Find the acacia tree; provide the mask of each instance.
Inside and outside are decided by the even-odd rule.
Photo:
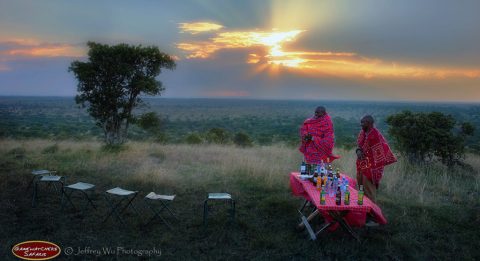
[[[103,129],[107,145],[118,145],[126,142],[128,127],[134,118],[132,114],[133,109],[144,102],[139,95],[159,95],[164,89],[161,82],[154,78],[161,73],[162,68],[173,70],[176,65],[172,57],[162,52],[156,47],[152,46],[146,47],[121,44],[111,46],[92,42],[87,42],[89,49],[87,62],[75,61],[70,64],[69,71],[73,72],[78,81],[77,89],[79,93],[75,98],[76,103],[88,108],[88,112],[96,120],[96,124]]]

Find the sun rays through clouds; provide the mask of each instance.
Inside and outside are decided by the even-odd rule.
[[[229,30],[221,25],[199,22],[190,24],[186,23],[180,24],[180,29],[193,35],[203,32],[210,32],[214,30],[215,34],[206,40],[199,40],[191,39],[178,43],[176,47],[185,52],[186,59],[213,59],[216,53],[222,50],[245,49],[250,53],[245,58],[246,63],[257,66],[255,71],[260,72],[271,66],[290,68],[289,71],[315,77],[322,77],[326,76],[369,79],[376,78],[390,78],[426,80],[430,79],[461,78],[480,78],[480,70],[476,69],[455,68],[414,64],[405,64],[392,61],[385,61],[379,58],[369,57],[353,52],[337,52],[326,50],[302,50],[294,45],[303,34],[308,34],[307,30],[303,29],[287,30],[282,31],[274,29],[270,30],[261,30],[241,31]],[[185,29],[187,28],[206,28],[202,29]],[[207,26],[198,26],[204,24],[210,24]]]

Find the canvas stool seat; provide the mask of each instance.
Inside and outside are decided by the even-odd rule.
[[[42,170],[33,170],[31,173],[33,176],[27,187],[27,190],[34,184],[35,180],[40,178],[45,175],[55,175],[56,173],[56,171],[53,171],[44,169]]]
[[[133,201],[136,197],[138,195],[138,191],[132,191],[123,189],[119,187],[114,188],[110,189],[105,192],[105,198],[111,209],[104,220],[103,223],[107,221],[111,215],[115,215],[120,223],[125,224],[120,215],[129,207],[133,209],[136,214],[139,214],[134,205]]]
[[[76,209],[76,207],[73,203],[71,197],[72,194],[76,191],[80,193],[84,196],[87,201],[85,205],[85,210],[89,203],[94,209],[98,209],[97,208],[89,196],[87,192],[88,191],[93,191],[95,185],[88,183],[81,182],[77,182],[77,183],[66,186],[65,185],[64,192],[65,196],[68,202],[71,204],[74,209]]]
[[[152,217],[145,225],[147,225],[154,221],[157,218],[161,220],[164,223],[170,228],[172,228],[172,226],[159,214],[165,209],[169,212],[171,216],[178,220],[178,219],[174,212],[169,208],[169,204],[175,199],[176,195],[164,195],[156,194],[155,192],[151,192],[145,196],[144,201],[148,208],[152,211],[154,215]],[[161,207],[159,209],[155,206],[155,202],[160,202]]]
[[[234,220],[235,214],[235,201],[229,193],[208,193],[207,197],[204,202],[204,217],[203,217],[205,227],[207,224],[208,213],[209,209],[208,202],[213,200],[214,201],[222,200],[226,202],[226,203],[230,203],[230,216],[232,221]]]

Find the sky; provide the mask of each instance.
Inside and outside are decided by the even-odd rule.
[[[480,0],[405,0],[399,1],[377,0],[324,1],[320,0],[216,0],[168,0],[106,1],[0,0],[0,95],[41,96],[76,96],[76,79],[67,69],[74,60],[88,61],[86,42],[93,41],[111,45],[125,43],[134,45],[155,46],[175,59],[178,66],[173,71],[163,70],[158,78],[166,88],[161,97],[186,98],[306,99],[318,100],[450,101],[480,102],[480,94]]]

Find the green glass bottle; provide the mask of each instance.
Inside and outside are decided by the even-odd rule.
[[[320,203],[321,205],[325,205],[326,198],[326,194],[325,185],[322,185],[322,187],[320,195]]]
[[[344,203],[345,205],[349,205],[350,203],[350,197],[349,186],[347,183],[346,188],[344,195]]]
[[[359,205],[363,205],[363,198],[364,196],[363,185],[360,185],[360,188],[358,192],[358,197],[357,204]]]

